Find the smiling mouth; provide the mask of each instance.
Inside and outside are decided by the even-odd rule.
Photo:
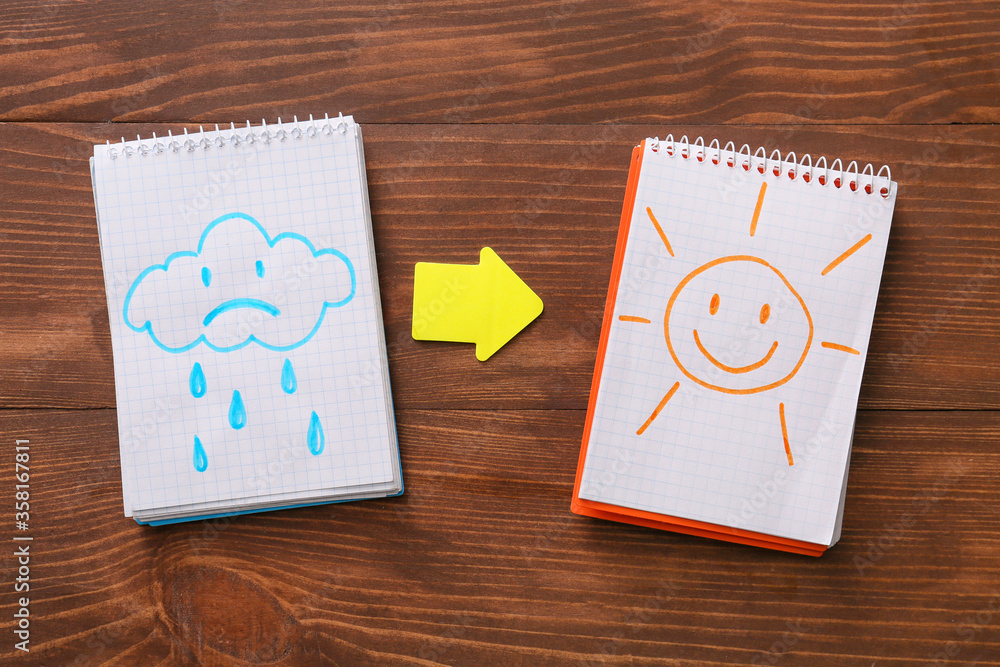
[[[748,372],[764,366],[771,358],[775,352],[779,343],[775,340],[769,350],[762,359],[754,363],[744,366],[735,367],[724,364],[716,359],[703,345],[700,340],[697,330],[693,330],[693,336],[697,346],[701,353],[714,365],[724,371],[734,374],[739,374]]]
[[[260,310],[274,317],[279,316],[280,310],[271,304],[261,300],[246,298],[239,298],[224,302],[212,310],[203,320],[203,325],[208,326],[215,319],[222,314],[231,310],[246,308]]]

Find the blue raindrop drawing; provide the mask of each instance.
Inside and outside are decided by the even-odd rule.
[[[285,359],[282,369],[281,376],[281,389],[287,394],[293,394],[296,390],[297,386],[297,382],[290,359]]]
[[[181,355],[204,345],[206,354],[227,354],[255,344],[266,353],[279,353],[282,360],[279,385],[285,394],[308,399],[309,392],[298,392],[298,377],[286,353],[312,341],[328,316],[354,299],[358,282],[353,262],[342,252],[334,248],[317,248],[309,238],[294,232],[270,233],[257,219],[243,212],[233,212],[215,218],[204,227],[199,238],[139,272],[127,291],[120,315],[130,330],[145,336],[164,353]],[[209,388],[224,395],[232,389],[227,416],[228,425],[243,437],[249,437],[247,406],[240,390],[207,379],[201,363],[196,361],[190,370],[188,389],[196,400],[209,395]],[[317,411],[311,411],[307,434],[307,447],[314,456],[325,450],[325,436]],[[299,279],[308,283],[290,292],[283,280],[305,261],[314,269]],[[193,465],[198,472],[205,472],[209,462],[202,440],[192,433],[194,444]],[[228,377],[240,376],[240,370],[224,363],[217,365]],[[208,424],[191,428],[204,434]],[[218,405],[209,400],[199,406]],[[255,255],[244,255],[252,247]],[[210,358],[202,358],[213,369]],[[214,450],[213,457],[223,455]]]
[[[229,424],[233,429],[238,430],[242,429],[247,423],[247,415],[245,406],[239,390],[234,390],[232,399],[228,415]]]
[[[205,394],[207,387],[205,376],[201,364],[196,362],[192,369],[189,380],[189,385],[192,396],[196,398],[201,398]]]
[[[208,459],[203,445],[197,434],[194,438],[194,448],[193,461],[195,469],[199,472],[204,472],[208,466]]]
[[[310,420],[307,435],[307,445],[310,452],[314,455],[319,455],[323,451],[325,444],[325,436],[317,413],[313,410]]]

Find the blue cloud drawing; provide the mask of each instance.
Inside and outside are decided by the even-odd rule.
[[[132,283],[125,297],[122,314],[126,325],[134,331],[147,333],[156,345],[168,353],[183,353],[203,343],[216,352],[232,352],[252,343],[273,351],[289,351],[306,343],[319,331],[328,310],[349,304],[356,292],[356,273],[348,256],[333,248],[317,249],[307,237],[288,232],[272,237],[258,221],[245,213],[229,213],[213,220],[202,232],[196,250],[171,253],[163,262],[144,269]]]

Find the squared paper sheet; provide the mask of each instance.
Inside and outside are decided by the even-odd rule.
[[[96,146],[93,171],[112,336],[126,514],[159,508],[198,505],[220,508],[265,500],[295,501],[316,496],[318,491],[383,487],[397,477],[396,446],[381,348],[381,327],[367,226],[358,127],[347,117],[347,132],[188,150],[110,159],[106,146]],[[237,430],[229,416],[236,390],[246,407],[245,425]],[[308,437],[314,411],[322,431],[322,452],[312,453]],[[205,392],[199,397],[190,385],[195,363],[203,369]],[[194,437],[202,443],[208,465],[196,470]],[[296,385],[281,380],[287,359]],[[211,312],[227,302],[232,308],[222,308],[206,326]],[[148,320],[150,330],[134,330]],[[204,133],[213,144],[219,135]]]
[[[875,180],[875,190],[888,186],[888,198],[791,178],[735,168],[654,152],[646,143],[580,487],[580,498],[826,545],[835,533],[858,397],[896,193],[887,179]],[[863,245],[824,275],[823,271],[841,254],[864,240]],[[786,453],[779,408],[783,405],[788,441]],[[751,237],[758,198],[762,203]],[[824,343],[852,348],[856,354]],[[676,382],[677,390],[662,403]]]

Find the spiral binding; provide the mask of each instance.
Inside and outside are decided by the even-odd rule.
[[[314,138],[319,135],[332,136],[336,133],[345,135],[350,125],[341,112],[337,118],[331,119],[327,113],[323,120],[315,120],[311,114],[308,121],[299,122],[296,115],[293,119],[291,129],[278,118],[276,129],[267,126],[266,120],[262,119],[260,130],[256,132],[248,120],[244,132],[242,126],[238,129],[233,122],[229,129],[221,129],[216,123],[214,139],[209,139],[202,125],[196,135],[190,135],[185,127],[183,137],[174,137],[172,131],[168,131],[168,138],[158,137],[153,133],[152,139],[143,140],[138,135],[135,141],[127,140],[122,136],[120,148],[107,141],[107,156],[113,160],[122,157],[127,159],[136,156],[143,157],[167,152],[180,153],[181,151],[194,152],[199,148],[206,150],[213,148],[237,147],[244,143],[249,144],[260,142],[268,144],[272,141],[300,140],[305,137]]]
[[[718,140],[714,138],[707,147],[702,137],[698,136],[692,144],[686,135],[676,142],[670,133],[662,142],[658,137],[651,140],[650,148],[655,154],[662,150],[671,157],[678,156],[685,160],[694,157],[700,162],[705,161],[713,150],[712,163],[719,166],[726,154],[725,163],[730,169],[741,165],[746,172],[756,169],[760,174],[766,173],[770,167],[775,176],[787,175],[792,180],[800,180],[811,185],[816,182],[821,186],[832,186],[839,189],[846,184],[852,192],[871,194],[877,191],[885,200],[890,196],[892,186],[891,171],[886,164],[876,174],[872,165],[868,163],[859,174],[857,161],[853,161],[845,168],[839,158],[828,166],[825,156],[821,156],[814,165],[811,155],[806,154],[799,160],[794,152],[789,152],[783,159],[779,150],[774,150],[769,157],[761,146],[751,155],[749,144],[744,144],[738,151],[732,141],[721,148]],[[875,180],[880,179],[880,187],[876,189]]]

